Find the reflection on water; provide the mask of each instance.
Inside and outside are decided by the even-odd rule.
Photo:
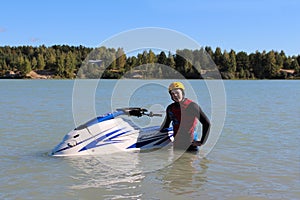
[[[172,193],[178,195],[198,192],[199,189],[201,189],[202,185],[206,183],[207,179],[206,174],[208,167],[209,160],[205,158],[199,160],[199,155],[190,153],[185,153],[177,160],[171,165],[161,171],[161,176],[162,174],[164,188],[168,189]]]
[[[90,198],[98,192],[102,199],[120,199],[124,198],[129,199],[149,199],[162,198],[166,197],[175,199],[183,195],[197,196],[192,193],[197,193],[206,182],[206,175],[208,160],[200,158],[199,154],[191,153],[185,153],[179,152],[181,156],[175,157],[178,152],[170,151],[163,152],[133,153],[112,154],[106,157],[94,157],[96,156],[84,157],[66,158],[74,172],[72,176],[74,181],[70,188],[83,198]],[[152,167],[161,163],[161,159],[166,159],[171,160],[176,157],[171,164],[158,168]]]
[[[76,189],[97,188],[106,187],[110,187],[115,184],[118,184],[124,182],[135,182],[141,175],[141,171],[136,167],[138,160],[138,154],[134,153],[123,153],[121,154],[114,154],[106,156],[101,156],[75,157],[67,158],[70,164],[72,169],[76,171],[76,177],[73,177],[76,182],[77,183],[70,188]]]

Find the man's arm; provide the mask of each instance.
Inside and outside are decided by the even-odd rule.
[[[162,133],[164,129],[169,128],[171,121],[171,120],[168,113],[168,109],[167,107],[166,114],[166,115],[164,120],[160,128],[160,130]]]
[[[205,114],[200,107],[200,106],[193,102],[191,105],[192,109],[193,110],[195,115],[198,119],[202,125],[202,135],[200,140],[200,144],[195,144],[198,146],[205,144],[209,135],[210,127],[211,126],[210,122],[208,118]]]

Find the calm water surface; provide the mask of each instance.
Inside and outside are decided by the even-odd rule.
[[[150,154],[140,154],[134,153],[97,157],[55,158],[48,155],[52,148],[75,126],[72,111],[72,96],[74,81],[66,80],[0,80],[0,106],[1,111],[0,120],[0,157],[1,161],[0,170],[0,199],[300,199],[300,149],[299,145],[300,115],[300,81],[224,81],[227,106],[225,124],[221,135],[214,149],[203,159],[200,154],[185,153],[174,162],[157,170],[149,170],[153,166],[159,166],[160,162],[154,162],[160,155],[151,154],[151,159],[146,159]],[[170,81],[156,81],[160,84],[155,84],[151,81],[106,80],[101,82],[96,90],[96,114],[103,114],[120,105],[142,106],[159,110],[163,110],[171,102],[165,90]],[[205,112],[210,116],[211,112],[210,96],[203,81],[194,81],[189,81],[194,89],[199,102]],[[128,84],[142,85],[134,91],[126,91]],[[144,124],[159,123],[161,119],[155,119],[159,121],[143,121]],[[83,105],[82,116],[85,116]],[[116,84],[121,90],[116,89]]]

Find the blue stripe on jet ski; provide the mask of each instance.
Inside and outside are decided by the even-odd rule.
[[[105,136],[100,137],[97,139],[96,139],[92,142],[85,146],[81,149],[78,151],[83,151],[89,149],[89,148],[86,148],[90,145],[91,145],[96,142],[96,143],[100,141],[105,139],[105,138],[110,136],[115,133],[123,129],[119,129],[114,131],[113,131],[110,133],[103,135]],[[85,142],[90,139],[87,139],[82,141],[78,143],[76,144],[78,145],[72,146],[68,146],[64,148],[58,150],[52,153],[52,154],[60,152],[65,150],[70,149],[81,144]],[[108,138],[110,139],[115,138],[128,132],[130,131],[126,131],[124,132],[123,132],[117,135],[112,137],[113,138]],[[97,134],[96,133],[95,137],[100,134],[103,132],[101,132]],[[109,144],[108,142],[107,144]],[[91,148],[93,147],[89,147]]]
[[[134,148],[140,148],[149,144],[160,139],[160,138],[164,137],[164,135],[161,135],[157,136],[147,140],[138,142],[128,147],[127,148],[127,149]],[[156,144],[158,143],[154,144],[154,145],[158,145]]]
[[[104,136],[97,138],[99,139],[94,139],[100,141],[101,140],[105,139],[105,138],[110,136],[112,134],[117,132],[121,130],[122,129],[117,129],[119,130],[116,130],[110,133],[104,135]],[[108,130],[103,131],[94,135],[94,138],[96,137],[104,132],[111,130],[112,129],[108,129]],[[86,139],[78,143],[77,145],[81,144],[91,139],[89,138],[87,139]]]
[[[100,137],[101,138],[96,139],[88,144],[86,146],[79,150],[79,152],[82,151],[90,149],[101,146],[113,143],[117,143],[121,141],[111,141],[111,139],[115,138],[124,134],[128,133],[130,131],[125,131],[120,133],[115,136],[112,137],[105,140],[104,139],[114,134],[115,133],[119,132],[122,129],[118,129],[118,130],[113,131]],[[97,145],[98,142],[104,140],[104,142],[108,142],[106,143]]]
[[[169,140],[169,136],[166,136],[166,137],[154,144],[154,146],[159,145],[168,140]]]
[[[149,144],[157,140],[158,139],[152,139],[150,140],[145,141],[141,142],[138,142],[128,147],[127,149],[134,148],[140,148]]]
[[[120,115],[124,113],[123,111],[116,111],[118,112],[110,113],[109,113],[103,116],[99,116],[95,118],[96,119],[90,121],[90,124],[88,121],[87,126],[88,127],[98,123],[109,120],[115,118],[115,117]]]
[[[75,130],[79,130],[90,127],[91,126],[98,123],[112,119],[120,115],[124,114],[124,112],[122,111],[118,111],[111,113],[107,113],[106,115],[100,116],[97,117],[79,126],[75,128]]]
[[[102,136],[94,140],[81,149],[80,148],[79,152],[85,150],[96,147],[96,145],[98,142],[103,140],[113,134],[121,130],[122,129],[118,129],[118,130],[113,131]]]
[[[126,131],[121,133],[120,133],[114,136],[109,138],[106,140],[104,141],[111,140],[120,136],[129,132],[131,131]]]
[[[70,148],[73,148],[68,146],[67,147],[60,149],[54,152],[52,152],[52,154],[60,152]]]

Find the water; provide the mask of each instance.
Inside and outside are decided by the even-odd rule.
[[[0,101],[1,108],[0,123],[0,157],[1,161],[0,170],[0,199],[299,199],[300,172],[299,121],[300,105],[300,81],[225,81],[226,97],[227,106],[225,124],[221,135],[217,143],[211,152],[203,158],[200,154],[185,153],[172,164],[161,167],[159,162],[154,162],[162,155],[148,154],[121,154],[108,157],[54,158],[48,155],[51,150],[74,125],[72,109],[72,96],[74,81],[66,80],[0,80],[0,87],[1,96]],[[100,83],[96,89],[95,108],[97,114],[103,114],[113,108],[124,105],[137,106],[143,106],[159,111],[164,109],[170,101],[165,89],[170,81],[128,81],[105,80]],[[204,111],[211,117],[212,112],[209,93],[204,82],[194,80],[190,82],[196,92],[196,96],[189,92],[193,98],[197,98]],[[144,119],[135,121],[138,125],[143,126],[159,123],[161,119]],[[85,106],[83,101],[81,117],[77,117],[78,122],[89,118],[90,113],[85,113]],[[129,91],[130,85],[139,86]],[[146,157],[151,156],[148,163]],[[148,169],[144,166],[153,166]]]

